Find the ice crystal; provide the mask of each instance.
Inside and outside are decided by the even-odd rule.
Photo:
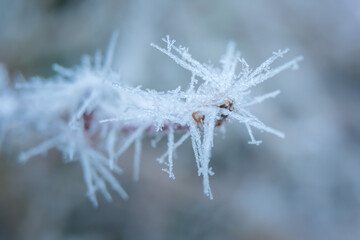
[[[4,85],[6,72],[0,65],[0,80],[2,90],[0,96],[2,103],[0,110],[1,131],[17,131],[9,128],[10,118],[22,122],[23,126],[33,130],[44,139],[42,143],[20,154],[19,159],[24,162],[37,155],[46,153],[50,148],[57,148],[63,153],[65,161],[78,161],[82,164],[84,178],[88,191],[88,195],[93,204],[97,205],[96,191],[100,191],[108,201],[112,199],[107,189],[108,184],[124,199],[129,198],[114,175],[122,172],[117,161],[131,145],[135,144],[134,165],[134,180],[139,179],[142,138],[151,136],[153,147],[163,137],[167,136],[167,151],[157,159],[170,178],[174,179],[174,151],[190,137],[199,175],[203,180],[203,191],[208,197],[213,198],[208,177],[214,174],[210,165],[211,152],[215,130],[230,118],[246,125],[250,138],[249,144],[261,144],[253,137],[252,128],[271,133],[279,137],[284,137],[284,133],[267,126],[249,112],[248,107],[278,95],[280,90],[257,97],[250,97],[250,89],[288,68],[296,69],[298,62],[303,58],[299,57],[271,70],[270,65],[288,51],[275,51],[272,56],[257,68],[251,69],[245,60],[241,58],[233,43],[229,43],[226,53],[220,60],[221,69],[197,62],[185,47],[175,45],[175,40],[171,40],[169,36],[163,39],[166,47],[150,44],[169,57],[182,67],[192,73],[189,86],[186,90],[177,89],[166,92],[158,92],[154,90],[144,90],[139,87],[131,87],[120,81],[119,74],[111,69],[116,39],[116,33],[111,40],[104,62],[100,51],[96,51],[95,57],[83,56],[81,65],[70,69],[55,64],[53,68],[57,75],[50,79],[33,78],[28,81],[16,82],[16,93]],[[240,70],[236,71],[239,64]]]

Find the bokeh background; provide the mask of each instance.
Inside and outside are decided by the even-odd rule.
[[[281,95],[251,109],[264,122],[287,133],[285,140],[255,131],[254,135],[264,143],[258,147],[247,144],[248,138],[245,127],[235,123],[227,123],[227,133],[216,137],[211,163],[216,175],[211,178],[214,200],[207,199],[202,193],[202,180],[198,177],[190,142],[179,149],[175,165],[176,181],[169,179],[155,160],[167,148],[163,142],[158,149],[151,149],[149,142],[145,143],[139,182],[132,182],[132,148],[123,158],[120,164],[127,171],[118,178],[129,194],[131,200],[125,201],[116,196],[111,204],[100,197],[100,208],[93,208],[87,197],[79,164],[63,164],[60,153],[54,150],[45,157],[40,157],[22,165],[17,162],[17,154],[24,149],[17,146],[0,149],[0,239],[78,240],[117,239],[280,239],[288,240],[313,239],[360,239],[360,2],[356,0],[303,0],[255,0],[233,1],[229,0],[171,1],[161,0],[107,1],[91,0],[0,0],[0,59],[14,75],[20,72],[26,77],[52,75],[51,65],[55,62],[70,67],[78,63],[83,54],[93,54],[97,48],[105,49],[112,32],[117,29],[120,34],[114,68],[120,69],[124,81],[133,86],[140,85],[162,91],[187,86],[191,75],[148,45],[152,42],[159,43],[167,33],[181,44],[189,47],[193,56],[203,62],[211,61],[216,65],[229,40],[235,41],[244,58],[254,67],[260,64],[276,50],[289,47],[291,51],[282,62],[299,55],[305,56],[299,70],[284,72],[255,89],[254,94],[281,89]]]

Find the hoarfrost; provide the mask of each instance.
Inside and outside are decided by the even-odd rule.
[[[34,129],[43,139],[42,143],[20,154],[19,160],[25,162],[32,157],[45,154],[52,148],[56,148],[63,152],[65,161],[79,161],[82,166],[88,195],[92,203],[97,206],[96,192],[100,191],[109,202],[111,197],[107,189],[108,184],[125,200],[128,196],[114,175],[122,172],[118,161],[121,156],[130,146],[134,145],[134,180],[139,180],[142,139],[147,136],[154,137],[153,147],[163,136],[167,136],[167,151],[157,159],[171,179],[175,179],[174,170],[175,150],[190,137],[199,175],[203,180],[203,193],[213,199],[209,177],[214,174],[210,165],[211,151],[213,144],[214,132],[228,120],[232,119],[245,124],[250,138],[249,143],[258,145],[262,142],[255,139],[252,128],[256,128],[283,138],[285,134],[267,126],[249,112],[248,107],[279,95],[279,90],[261,96],[250,97],[250,89],[286,69],[296,69],[301,56],[273,69],[270,65],[277,59],[283,56],[288,50],[274,52],[271,57],[255,69],[251,69],[247,63],[235,49],[235,43],[229,43],[226,53],[220,60],[221,69],[197,61],[190,54],[188,48],[175,45],[175,40],[171,40],[169,36],[163,39],[165,48],[150,44],[192,74],[188,89],[182,90],[178,88],[172,91],[160,92],[128,86],[121,81],[118,72],[112,70],[112,59],[118,34],[114,34],[110,42],[109,47],[103,62],[101,52],[97,51],[94,57],[84,56],[79,67],[67,68],[54,64],[53,68],[57,75],[50,79],[33,78],[28,81],[17,81],[15,90],[7,86],[7,74],[4,67],[0,64],[0,98],[2,102],[0,109],[0,129],[2,137],[6,131],[13,135],[20,130],[11,128],[12,121],[20,121],[25,128]],[[240,70],[236,71],[239,64]]]

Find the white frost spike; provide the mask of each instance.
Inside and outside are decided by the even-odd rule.
[[[116,156],[115,152],[116,136],[116,132],[115,130],[111,130],[108,134],[107,141],[107,146],[106,146],[108,154],[109,160],[109,166],[111,170],[114,169],[115,162]]]
[[[163,169],[162,170],[168,173],[170,178],[175,179],[175,176],[173,172],[173,154],[175,146],[174,145],[174,130],[172,126],[170,126],[168,132],[168,153],[167,151],[168,159],[168,163],[165,164],[168,166],[168,169],[165,168]]]
[[[197,166],[198,170],[198,176],[202,175],[201,174],[201,160],[200,156],[202,156],[201,139],[201,135],[200,131],[197,127],[195,123],[191,122],[190,123],[190,130],[192,145],[194,153]]]
[[[140,137],[141,137],[146,127],[147,126],[142,126],[140,127],[126,139],[125,139],[124,143],[121,146],[119,150],[117,151],[116,156],[117,157],[121,156],[131,145],[134,142]]]
[[[185,133],[176,143],[175,143],[173,147],[173,151],[174,151],[185,142],[190,135],[190,132]],[[157,159],[157,161],[161,164],[165,163],[164,162],[164,159],[168,156],[169,152],[170,151],[166,151],[162,156]]]
[[[102,179],[103,177],[117,193],[125,200],[129,199],[127,194],[120,184],[118,182],[111,172],[99,161],[98,161],[95,159],[93,159],[94,168],[102,175]]]
[[[201,149],[201,155],[199,156],[200,166],[201,164],[201,169],[200,171],[203,176],[204,193],[212,199],[213,198],[210,186],[209,179],[209,174],[211,174],[211,172],[209,168],[209,164],[211,155],[211,149],[213,146],[213,138],[216,118],[217,114],[217,110],[215,109],[207,114],[205,118],[203,133],[204,134]]]
[[[56,137],[45,141],[39,145],[28,150],[29,151],[24,152],[19,155],[19,161],[23,163],[24,163],[31,158],[35,156],[40,154],[44,154],[49,150],[52,148],[56,147],[60,142],[61,141],[61,137]]]
[[[53,70],[54,71],[61,75],[65,77],[70,77],[75,73],[70,69],[68,69],[64,67],[57,64],[53,64],[52,68]]]
[[[87,186],[88,191],[87,194],[94,206],[97,207],[98,205],[98,204],[95,193],[96,190],[95,190],[93,182],[92,171],[90,166],[89,159],[86,158],[86,156],[81,156],[80,158],[83,170],[83,171],[85,182]]]
[[[104,64],[103,70],[106,71],[112,71],[111,66],[113,59],[113,58],[115,51],[116,45],[119,35],[120,34],[116,31],[115,31],[112,36],[107,50],[106,57]],[[100,61],[102,60],[100,58],[98,61],[96,57],[97,62]]]
[[[251,101],[247,103],[245,103],[244,102],[243,107],[253,106],[252,105],[260,103],[270,98],[274,98],[280,94],[282,92],[279,90],[277,90],[263,95],[261,96],[253,97],[255,98]]]
[[[138,181],[139,180],[140,166],[141,148],[142,148],[141,143],[141,138],[137,138],[139,139],[136,139],[134,149],[134,173],[133,175],[134,181]]]
[[[259,141],[255,140],[255,139],[252,132],[251,128],[248,123],[245,123],[246,126],[251,139],[252,140],[247,143],[252,144],[259,146],[257,145],[259,145],[263,142],[261,141]]]

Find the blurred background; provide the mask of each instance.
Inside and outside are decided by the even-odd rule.
[[[245,127],[236,123],[227,123],[227,134],[216,136],[211,163],[216,175],[210,179],[215,200],[210,200],[202,194],[202,179],[198,176],[190,142],[180,148],[175,163],[176,181],[169,179],[155,159],[162,154],[166,147],[164,141],[157,150],[151,148],[149,143],[145,141],[139,182],[132,182],[132,148],[119,164],[127,171],[118,178],[129,194],[131,200],[125,201],[114,195],[113,203],[108,203],[100,196],[100,208],[93,208],[86,196],[86,189],[79,163],[63,165],[59,151],[50,151],[47,157],[40,157],[22,165],[17,162],[17,155],[21,150],[16,147],[0,149],[0,239],[78,240],[117,239],[280,239],[288,240],[307,239],[360,239],[360,2],[355,0],[320,0],[316,1],[278,0],[213,1],[118,0],[0,0],[0,62],[4,63],[12,74],[20,72],[26,77],[37,75],[47,77],[53,74],[51,67],[55,62],[68,67],[78,64],[82,55],[94,53],[97,48],[104,50],[113,31],[118,30],[120,34],[114,68],[120,69],[124,81],[133,86],[137,85],[163,91],[181,86],[186,87],[191,75],[148,45],[152,42],[161,44],[161,38],[168,34],[180,44],[188,46],[192,55],[200,61],[217,64],[229,40],[234,40],[250,66],[256,67],[278,49],[292,49],[279,64],[299,55],[305,56],[299,70],[284,72],[253,90],[256,95],[281,88],[282,95],[250,109],[265,123],[286,133],[286,140],[254,130],[255,137],[264,141],[259,147],[247,144],[249,139]]]

